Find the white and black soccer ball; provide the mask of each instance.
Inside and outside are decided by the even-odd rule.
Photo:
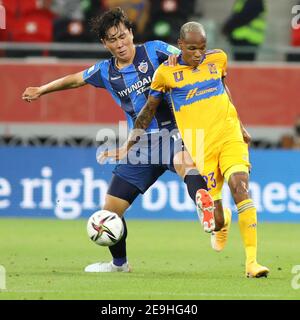
[[[91,215],[92,216],[88,219],[87,226],[87,231],[88,235],[93,242],[99,245],[104,246],[111,246],[117,243],[121,238],[124,232],[124,226],[122,220],[116,213],[105,210],[100,210]]]

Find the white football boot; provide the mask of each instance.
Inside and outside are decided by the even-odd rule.
[[[118,266],[114,265],[112,261],[110,262],[100,262],[88,265],[84,270],[86,272],[110,272],[129,272],[131,271],[128,262],[125,262],[122,266]]]

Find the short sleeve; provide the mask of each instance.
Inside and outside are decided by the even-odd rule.
[[[166,91],[167,93],[167,85],[165,77],[164,79],[163,69],[161,65],[155,72],[153,78],[149,94],[150,95],[157,98],[161,98]]]
[[[102,62],[98,63],[83,71],[83,78],[85,82],[99,88],[105,88],[105,87],[101,74],[101,63]]]
[[[157,41],[153,41],[157,55],[159,60],[159,63],[162,63],[167,60],[170,55],[174,54],[178,55],[181,51],[177,48],[162,41],[156,40]]]
[[[227,55],[223,50],[222,52],[222,77],[226,77],[227,73]]]

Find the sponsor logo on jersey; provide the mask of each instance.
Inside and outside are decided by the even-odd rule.
[[[203,95],[205,94],[214,92],[218,90],[215,86],[214,88],[210,88],[202,90],[199,89],[201,88],[195,88],[190,90],[187,95],[186,98],[186,100],[192,99],[194,96],[198,96]]]
[[[152,80],[151,76],[149,76],[145,78],[136,82],[129,87],[123,90],[119,91],[118,92],[119,97],[125,97],[132,93],[132,92],[136,91],[137,95],[142,94],[146,91],[150,89],[151,82]]]

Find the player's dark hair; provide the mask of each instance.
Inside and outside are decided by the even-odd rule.
[[[97,37],[101,40],[103,40],[107,38],[107,32],[111,27],[115,27],[118,28],[121,23],[129,30],[132,28],[132,25],[124,11],[119,7],[117,7],[109,10],[104,13],[103,14],[92,19],[91,20],[90,24],[91,24],[92,31],[97,34]]]

